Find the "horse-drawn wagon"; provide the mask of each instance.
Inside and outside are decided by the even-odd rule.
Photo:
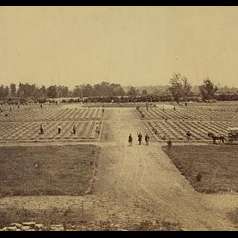
[[[238,142],[238,127],[231,127],[233,128],[228,128],[228,132],[227,137],[228,135],[228,141],[232,143],[232,142],[237,140]]]

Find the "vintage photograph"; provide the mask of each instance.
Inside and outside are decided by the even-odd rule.
[[[0,231],[173,231],[238,230],[238,43],[238,7],[142,6],[17,6],[0,6],[0,222]]]

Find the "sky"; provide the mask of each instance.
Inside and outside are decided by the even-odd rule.
[[[76,85],[88,83],[93,84],[105,81],[116,83],[126,86],[166,85],[174,72],[187,76],[193,85],[201,84],[207,76],[218,85],[223,86],[238,87],[238,7],[91,7],[82,7],[0,7],[0,84],[6,84],[23,82],[41,85],[63,84],[72,87]]]

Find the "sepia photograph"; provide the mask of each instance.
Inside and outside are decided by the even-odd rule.
[[[55,6],[0,6],[0,222],[0,231],[209,231],[238,230],[238,42],[238,7],[223,6]]]

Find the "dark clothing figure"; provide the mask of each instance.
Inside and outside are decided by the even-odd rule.
[[[43,105],[41,104],[40,106],[42,110],[43,106]]]
[[[191,132],[189,131],[187,131],[186,136],[187,136],[187,140],[190,141],[191,136]]]
[[[168,149],[171,149],[172,145],[172,141],[170,140],[168,140],[167,143]]]
[[[98,136],[100,133],[100,129],[98,125],[96,128],[96,132]]]
[[[220,141],[223,143],[225,143],[225,137],[224,136],[220,136]]]
[[[146,145],[149,145],[149,140],[150,138],[146,133],[145,138]]]
[[[148,103],[146,103],[146,111],[148,111]]]
[[[175,112],[176,110],[175,105],[173,108]]]
[[[128,139],[129,145],[132,145],[133,139],[131,134],[130,134]]]
[[[42,125],[40,125],[40,134],[44,134],[44,130]]]
[[[72,131],[75,136],[76,134],[76,127],[77,126],[73,125],[73,131]]]
[[[58,126],[58,134],[62,133],[61,132],[61,128],[62,127]]]
[[[141,145],[142,139],[142,134],[140,132],[138,135],[138,139],[139,145]]]

